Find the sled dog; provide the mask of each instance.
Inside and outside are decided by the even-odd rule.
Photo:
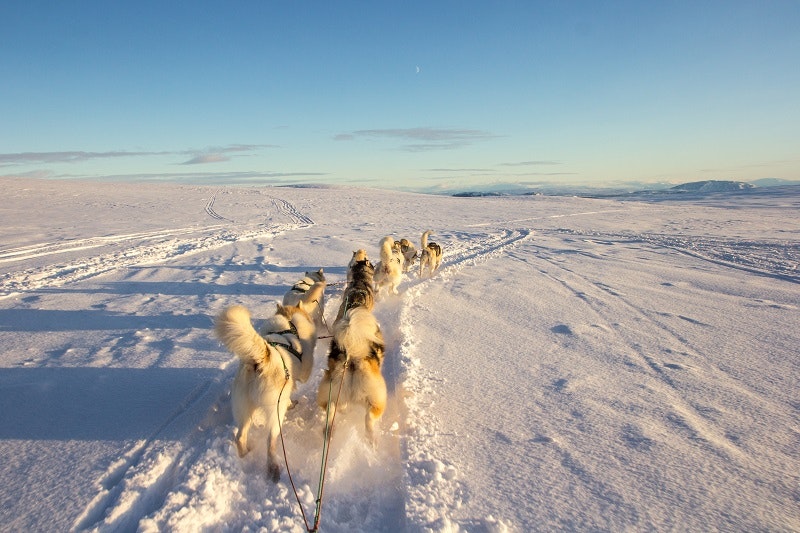
[[[367,252],[363,249],[360,249],[353,252],[353,255],[348,265],[349,268],[347,280],[348,282],[352,281],[352,270],[354,266],[358,263],[363,261],[368,260]]]
[[[240,305],[234,305],[224,310],[216,319],[215,330],[217,336],[230,352],[238,356],[240,364],[232,384],[231,397],[233,415],[237,428],[235,440],[239,456],[243,457],[249,452],[248,437],[255,413],[259,411],[265,420],[268,433],[267,449],[268,453],[267,474],[276,483],[280,478],[280,469],[277,458],[277,443],[282,423],[290,403],[290,397],[295,380],[303,382],[309,378],[313,364],[313,354],[316,342],[316,329],[314,321],[304,307],[302,300],[297,306],[283,306],[278,304],[275,315],[268,319],[259,333],[253,327],[248,309]]]
[[[296,306],[301,300],[305,303],[315,321],[317,328],[323,327],[324,311],[324,294],[327,284],[322,268],[315,272],[306,272],[304,277],[296,282],[292,287],[284,296],[282,302],[284,306]]]
[[[395,242],[392,237],[388,236],[382,239],[380,243],[380,256],[381,260],[375,267],[374,282],[375,280],[375,291],[377,296],[381,296],[385,291],[391,294],[398,294],[397,288],[402,280],[402,269],[403,257],[398,247],[393,246]]]
[[[409,241],[404,238],[399,241],[399,248],[404,260],[403,263],[403,272],[408,272],[416,261],[417,257],[417,250],[415,246]]]
[[[364,307],[371,311],[374,306],[374,279],[375,269],[364,252],[363,259],[355,260],[351,261],[348,273],[348,280],[336,318],[336,321],[340,320],[348,309],[355,307]]]
[[[421,249],[419,275],[421,278],[426,271],[429,278],[439,267],[442,260],[442,250],[441,246],[434,242],[428,242],[428,237],[433,231],[429,230],[424,232],[421,239]]]
[[[348,309],[342,319],[335,321],[333,328],[334,337],[331,343],[328,358],[328,366],[320,383],[317,398],[318,405],[328,413],[329,420],[333,418],[338,397],[338,406],[343,409],[350,404],[362,405],[366,410],[365,419],[365,428],[367,437],[374,447],[376,443],[374,429],[375,424],[382,416],[386,406],[387,392],[386,384],[381,372],[384,350],[384,342],[377,320],[367,308],[359,306]]]

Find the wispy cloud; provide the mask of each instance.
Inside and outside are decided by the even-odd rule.
[[[489,172],[493,172],[493,169],[479,168],[432,168],[430,169],[424,169],[424,171],[431,172],[451,172],[455,173],[466,172],[482,172],[480,173]]]
[[[126,157],[154,156],[159,155],[169,154],[172,152],[136,152],[120,151],[98,152],[76,151],[64,151],[62,152],[34,152],[8,153],[0,154],[0,164],[4,165],[27,164],[41,164],[82,162],[94,159]]]
[[[230,161],[230,157],[224,155],[219,153],[211,153],[207,154],[201,154],[194,157],[189,160],[180,164],[186,165],[203,164],[221,162]]]
[[[259,145],[237,144],[224,147],[213,147],[200,151],[184,151],[183,154],[190,153],[195,156],[181,164],[185,165],[189,165],[215,163],[221,162],[230,161],[231,157],[226,154],[240,154],[248,152],[252,152],[262,148],[273,147],[277,147],[274,145]]]
[[[179,156],[192,155],[192,158],[183,164],[197,164],[226,161],[231,157],[225,154],[252,152],[262,148],[275,147],[274,145],[262,144],[235,144],[230,146],[206,148],[202,150],[192,149],[172,151],[107,151],[103,152],[81,151],[28,152],[8,153],[0,153],[0,166],[36,164],[77,163],[91,160],[128,157]]]
[[[62,179],[85,179],[110,182],[179,182],[197,184],[257,184],[261,183],[278,184],[296,184],[304,180],[314,179],[315,181],[322,180],[331,174],[323,172],[304,172],[252,171],[216,172],[182,172],[160,173],[139,173],[92,175],[66,174],[56,174],[50,171],[32,171],[19,173],[0,174],[0,178],[39,178]]]
[[[373,139],[379,138],[398,139],[406,141],[413,141],[409,144],[403,144],[400,148],[405,151],[414,152],[454,149],[463,147],[481,141],[498,137],[484,130],[464,129],[445,129],[426,127],[403,129],[379,129],[361,130],[337,134],[334,139],[340,141],[351,141],[362,138]]]
[[[517,173],[512,175],[517,176],[552,176],[564,176],[579,175],[575,172],[529,172],[527,173]]]
[[[502,163],[498,166],[509,166],[513,167],[528,166],[539,166],[558,165],[562,164],[561,162],[552,160],[533,160],[535,161],[512,162]]]

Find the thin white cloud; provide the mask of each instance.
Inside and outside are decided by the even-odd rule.
[[[198,155],[187,161],[181,164],[186,165],[203,164],[230,161],[230,157],[217,153],[213,153],[207,154]]]
[[[338,134],[333,139],[340,141],[350,141],[362,138],[373,139],[380,138],[397,139],[417,142],[401,145],[401,149],[412,152],[417,152],[454,149],[470,145],[476,142],[492,139],[498,136],[484,130],[464,129],[446,129],[426,127],[359,130]]]
[[[501,163],[500,166],[510,166],[514,167],[521,166],[539,166],[558,165],[562,164],[561,162],[552,160],[535,160],[533,161],[528,161],[508,163]]]
[[[183,156],[190,155],[194,157],[183,164],[196,164],[216,162],[229,160],[230,158],[221,154],[241,153],[252,152],[262,148],[276,147],[275,145],[261,144],[235,144],[227,146],[207,148],[203,150],[192,149],[173,151],[107,151],[103,152],[81,151],[26,152],[10,153],[0,153],[0,166],[36,164],[76,163],[97,159],[102,159],[128,157],[145,157],[179,155]]]
[[[481,168],[433,168],[429,169],[425,169],[425,171],[430,172],[453,172],[457,173],[464,172],[493,172],[493,169]]]
[[[120,151],[98,152],[76,151],[64,151],[62,152],[33,152],[11,153],[0,154],[0,164],[4,165],[65,163],[80,162],[95,159],[125,157],[137,157],[170,154],[170,152],[134,152]]]

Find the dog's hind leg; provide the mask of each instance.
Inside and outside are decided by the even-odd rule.
[[[385,409],[385,401],[383,404],[377,405],[371,403],[368,407],[365,417],[365,426],[367,439],[374,448],[377,444],[377,439],[375,433],[375,424],[381,417]]]
[[[277,453],[278,440],[280,431],[277,421],[271,429],[268,444],[267,475],[273,482],[277,483],[280,479],[281,474]]]
[[[237,430],[235,441],[237,447],[238,455],[243,458],[249,451],[247,444],[248,436],[250,427],[252,424],[252,417],[250,414],[242,421]]]

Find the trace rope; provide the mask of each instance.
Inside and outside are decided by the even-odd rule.
[[[344,380],[349,362],[349,357],[345,359],[334,409],[333,416],[330,415],[333,381],[329,384],[328,400],[326,412],[326,422],[323,443],[323,448],[317,498],[315,502],[314,524],[310,527],[289,467],[280,415],[280,402],[284,389],[291,379],[285,362],[281,356],[286,378],[278,397],[277,408],[279,432],[283,454],[288,476],[306,528],[309,533],[314,533],[318,531],[319,524],[321,517],[322,498],[323,494],[326,469],[327,469],[328,455],[333,426]]]

